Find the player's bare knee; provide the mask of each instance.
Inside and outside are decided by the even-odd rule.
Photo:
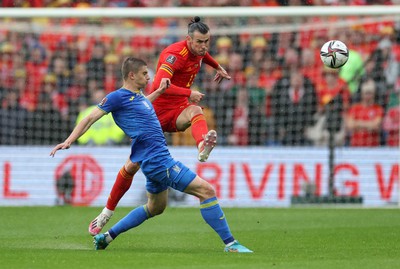
[[[135,162],[134,164],[132,161],[128,160],[125,164],[125,170],[130,174],[134,174],[140,169],[140,165],[137,163]]]
[[[193,106],[192,108],[192,112],[191,110],[193,116],[195,116],[199,114],[203,114],[203,111],[201,107],[197,106]]]
[[[162,205],[150,206],[150,204],[147,205],[148,209],[148,210],[151,216],[161,215],[164,211],[166,207],[166,205]]]
[[[200,189],[199,198],[202,200],[208,199],[216,196],[216,193],[214,188],[211,184],[206,181],[204,181]]]

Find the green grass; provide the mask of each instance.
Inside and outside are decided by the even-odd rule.
[[[256,253],[250,254],[224,253],[222,243],[217,235],[203,221],[197,208],[168,208],[163,215],[147,221],[142,225],[119,236],[105,251],[94,251],[92,243],[92,239],[87,232],[88,222],[99,213],[100,208],[73,207],[0,207],[0,267],[9,269],[36,268],[66,268],[70,269],[85,268],[119,268],[178,268],[283,268],[287,269],[312,268],[364,268],[398,268],[400,261],[400,211],[395,209],[295,208],[224,208],[225,212],[234,236]],[[128,208],[119,208],[107,228],[131,210]]]

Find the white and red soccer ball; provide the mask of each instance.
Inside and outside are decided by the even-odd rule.
[[[342,41],[336,40],[331,40],[327,42],[321,47],[320,54],[321,59],[324,65],[330,68],[336,69],[342,67],[348,61],[349,55],[349,51],[346,45]]]

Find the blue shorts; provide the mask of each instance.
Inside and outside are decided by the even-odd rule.
[[[166,158],[164,157],[162,161],[158,158],[153,158],[148,160],[142,161],[141,166],[142,171],[146,178],[146,189],[149,193],[156,194],[161,192],[165,190],[169,187],[183,192],[187,187],[195,178],[196,174],[179,161],[176,161],[172,158]]]

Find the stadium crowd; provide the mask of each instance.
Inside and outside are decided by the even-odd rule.
[[[210,128],[219,131],[219,144],[245,146],[249,145],[322,146],[327,145],[331,136],[338,146],[399,146],[400,108],[400,41],[399,22],[388,20],[372,20],[367,23],[352,23],[353,18],[348,18],[349,24],[340,28],[309,28],[311,24],[336,23],[340,18],[309,17],[294,22],[292,18],[220,18],[210,20],[212,38],[210,53],[228,72],[233,78],[219,84],[213,83],[214,70],[204,66],[196,79],[193,89],[201,91],[207,95],[202,103]],[[19,20],[7,18],[3,20],[26,28],[8,26],[0,30],[0,145],[50,145],[63,141],[73,128],[77,120],[81,117],[106,94],[121,86],[120,66],[125,57],[132,56],[143,58],[153,73],[160,51],[166,46],[185,36],[177,35],[177,29],[186,28],[187,20],[170,18],[142,19],[39,19]],[[60,1],[33,0],[29,1],[2,1],[3,7],[102,7],[106,6],[133,7],[162,6],[156,1]],[[342,69],[325,69],[319,59],[319,47],[329,39],[338,39],[346,43],[350,50],[350,59]],[[97,126],[91,137],[86,137],[79,142],[83,144],[110,145],[128,144],[129,140],[116,131],[112,121],[105,121]],[[213,35],[213,29],[244,25],[248,27],[263,25],[301,25],[290,31],[266,32],[262,34],[245,34]],[[183,1],[162,1],[163,6],[205,6],[226,5],[235,6],[243,4],[257,6],[287,5],[289,1]],[[364,0],[343,1],[290,1],[290,5],[337,4],[394,4],[390,1],[370,1]],[[176,145],[187,145],[192,139],[185,139],[187,132],[167,135],[170,143]],[[110,31],[95,31],[106,28]]]

